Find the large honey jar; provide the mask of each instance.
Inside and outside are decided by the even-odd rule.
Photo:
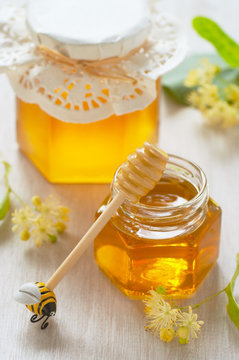
[[[126,160],[127,156],[140,146],[147,140],[153,143],[157,143],[158,137],[159,109],[159,95],[153,102],[153,103],[141,110],[119,116],[113,115],[106,119],[85,124],[77,123],[67,123],[56,118],[52,117],[45,112],[36,104],[28,104],[17,98],[17,139],[21,150],[26,154],[49,181],[66,183],[83,182],[91,183],[95,182],[100,183],[110,182],[118,165]]]
[[[27,6],[22,8],[8,8],[0,12],[1,34],[3,40],[0,44],[0,70],[5,69],[15,92],[17,97],[17,138],[20,148],[49,181],[66,183],[89,182],[109,182],[117,168],[129,154],[146,141],[156,143],[158,139],[160,88],[161,76],[178,64],[185,55],[184,39],[177,24],[162,13],[147,0],[106,0],[102,3],[97,0],[70,0],[66,2],[55,0],[29,0]]]
[[[194,293],[218,258],[220,234],[221,212],[220,207],[210,196],[206,177],[204,173],[196,164],[179,157],[170,155],[168,164],[162,178],[156,187],[136,205],[126,200],[95,240],[95,259],[101,269],[123,293],[132,298],[141,298],[151,289],[162,285],[170,295],[176,297],[187,297]],[[98,218],[116,191],[113,180],[111,192],[100,207],[96,215]]]

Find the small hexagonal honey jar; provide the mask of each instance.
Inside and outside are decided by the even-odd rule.
[[[209,196],[207,181],[205,174],[196,164],[179,157],[170,155],[166,170],[157,186],[136,205],[126,200],[95,240],[95,259],[101,269],[123,293],[132,298],[141,298],[151,289],[162,285],[171,296],[180,298],[189,296],[194,293],[216,261],[218,256],[219,250],[221,215],[221,208]],[[110,194],[98,210],[96,216],[100,215],[111,198]],[[112,186],[112,195],[116,192],[113,181]]]

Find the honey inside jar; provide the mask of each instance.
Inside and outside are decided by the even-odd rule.
[[[192,182],[189,176],[174,175],[177,171],[173,172],[168,168],[157,186],[148,195],[141,199],[138,205],[124,203],[95,241],[95,258],[99,266],[123,293],[133,298],[140,298],[149,290],[158,286],[163,286],[172,297],[186,297],[193,294],[212,266],[216,261],[218,255],[220,232],[221,208],[206,194],[207,187],[200,190],[200,186]],[[97,216],[103,211],[108,199],[108,197],[99,209]]]
[[[114,115],[102,120],[85,124],[79,123],[76,124],[64,122],[52,117],[42,110],[38,105],[34,104],[26,103],[17,98],[17,138],[20,148],[28,157],[49,181],[57,183],[106,183],[111,181],[116,170],[119,165],[126,160],[127,156],[131,153],[138,147],[142,146],[145,141],[156,143],[158,138],[159,104],[159,91],[156,99],[145,109],[119,116]]]
[[[182,205],[196,196],[197,192],[196,188],[188,181],[184,179],[180,182],[173,178],[163,176],[161,180],[152,191],[150,191],[147,195],[140,199],[140,203],[149,206],[160,206],[158,207],[177,206]]]

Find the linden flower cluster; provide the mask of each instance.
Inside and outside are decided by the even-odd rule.
[[[145,328],[150,331],[153,335],[160,336],[161,340],[168,342],[172,341],[173,337],[178,337],[180,344],[185,344],[190,342],[191,338],[197,338],[200,333],[201,326],[205,323],[202,321],[197,321],[197,314],[192,312],[192,308],[190,305],[187,312],[179,308],[172,308],[168,302],[164,300],[163,296],[154,290],[150,290],[148,294],[143,301],[145,304],[145,311],[147,320]]]
[[[58,199],[56,199],[51,195],[46,199],[44,203],[39,196],[32,197],[32,202],[33,208],[26,204],[21,208],[14,211],[12,215],[12,222],[15,224],[12,228],[13,231],[20,234],[21,240],[25,241],[33,237],[35,244],[40,248],[44,242],[49,242],[54,243],[57,239],[57,235],[63,232],[66,228],[65,222],[69,221],[68,220],[68,215],[69,209],[66,207],[61,205]]]
[[[185,86],[190,88],[197,87],[187,96],[188,104],[198,109],[199,109],[211,125],[219,125],[223,127],[231,127],[239,123],[239,87],[235,84],[231,84],[223,89],[224,93],[223,98],[217,85],[213,83],[216,74],[220,72],[220,68],[216,65],[210,63],[208,59],[202,59],[200,67],[190,70],[187,77],[184,82]]]

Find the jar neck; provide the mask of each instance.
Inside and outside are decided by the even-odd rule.
[[[178,182],[186,181],[192,184],[196,191],[194,197],[179,205],[169,205],[161,206],[147,205],[140,203],[134,204],[127,200],[122,204],[118,211],[118,215],[139,223],[143,226],[156,227],[160,230],[167,231],[165,230],[184,228],[191,230],[197,228],[203,221],[205,217],[207,209],[207,205],[209,197],[209,191],[206,177],[203,171],[195,164],[183,158],[173,155],[169,155],[169,159],[164,174],[165,177],[169,177],[174,179]],[[116,172],[111,188],[111,195],[115,197],[117,190],[114,186],[114,182],[118,173]]]

